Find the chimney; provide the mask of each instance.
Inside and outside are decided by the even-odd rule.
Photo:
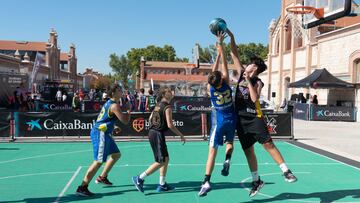
[[[15,54],[14,55],[15,58],[17,59],[21,59],[21,54],[20,56],[19,50],[16,50]]]
[[[22,62],[26,63],[30,62],[30,56],[29,58],[27,51],[24,56],[24,60]]]

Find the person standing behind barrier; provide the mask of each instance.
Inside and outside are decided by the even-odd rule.
[[[59,88],[56,94],[56,98],[57,102],[61,102],[62,100],[62,93],[60,89]]]
[[[108,174],[112,168],[115,163],[119,160],[121,155],[119,150],[114,140],[111,136],[115,127],[115,122],[119,119],[122,123],[127,124],[130,119],[130,110],[127,111],[127,114],[123,114],[118,103],[119,100],[122,94],[121,87],[115,83],[110,89],[108,94],[110,98],[103,106],[91,131],[91,138],[93,146],[94,158],[93,162],[89,168],[83,180],[81,185],[76,189],[76,194],[83,196],[91,196],[95,194],[88,190],[88,186],[90,182],[95,175],[98,170],[104,162],[106,162],[105,166],[100,176],[96,177],[95,183],[99,184],[100,183],[109,186],[113,185],[108,179]],[[109,155],[109,161],[107,159]]]
[[[205,196],[211,190],[210,179],[214,168],[218,147],[223,145],[225,135],[226,149],[226,153],[225,160],[221,174],[226,177],[229,173],[230,161],[233,148],[233,141],[235,134],[235,130],[236,118],[232,96],[232,90],[229,84],[229,73],[226,58],[224,51],[223,44],[225,33],[220,32],[218,35],[218,45],[217,43],[218,54],[211,73],[208,78],[208,88],[210,92],[210,97],[212,105],[214,109],[211,114],[212,120],[215,125],[212,124],[209,141],[209,149],[206,167],[205,176],[198,194],[200,196]],[[218,71],[219,60],[221,56],[222,63],[222,72]]]
[[[312,98],[311,103],[315,105],[318,105],[318,102],[317,95],[313,95]]]
[[[139,100],[138,111],[142,112],[143,114],[146,110],[146,97],[144,93],[145,92],[143,88],[140,89]]]
[[[266,125],[260,106],[259,98],[261,94],[261,90],[264,84],[259,77],[257,76],[268,68],[261,58],[255,56],[250,59],[250,63],[244,68],[241,63],[238,54],[234,36],[232,32],[228,29],[227,32],[230,37],[231,55],[235,65],[240,68],[240,75],[237,84],[235,96],[235,107],[237,115],[237,130],[238,136],[246,157],[253,180],[252,184],[252,188],[249,195],[250,197],[255,196],[262,187],[263,187],[264,183],[258,174],[258,167],[257,160],[254,149],[254,145],[257,141],[261,144],[279,166],[285,177],[285,181],[290,182],[295,182],[297,179],[288,168],[281,154],[273,142]]]
[[[168,152],[164,133],[169,129],[177,135],[181,137],[181,140],[184,144],[186,140],[182,133],[174,126],[172,116],[172,111],[170,103],[173,97],[171,90],[167,88],[160,90],[159,100],[160,98],[161,100],[156,106],[150,116],[149,121],[150,124],[149,137],[150,144],[154,155],[155,162],[147,168],[144,172],[139,175],[133,177],[132,180],[135,186],[140,192],[144,192],[143,184],[146,177],[152,174],[160,168],[160,177],[159,184],[157,188],[157,192],[169,191],[175,188],[166,183],[165,179],[169,162],[169,156]]]
[[[130,102],[131,107],[131,111],[133,112],[136,111],[136,100],[135,96],[131,94],[129,90],[126,91],[126,95],[128,102]]]
[[[151,89],[150,88],[148,92],[149,94],[146,99],[146,107],[147,109],[145,110],[152,112],[154,109],[156,105],[156,100],[154,95],[153,94],[153,90]]]
[[[79,96],[79,93],[76,92],[73,97],[72,102],[72,108],[74,111],[75,112],[79,112],[80,110],[80,106],[81,104]]]

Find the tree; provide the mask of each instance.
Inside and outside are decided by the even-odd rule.
[[[126,57],[126,56],[123,55],[119,57],[114,53],[110,55],[110,60],[109,64],[112,69],[115,73],[114,79],[121,81],[125,88],[128,88],[128,78],[133,72],[134,71],[130,68],[129,61]]]
[[[95,89],[100,89],[100,90],[109,88],[111,84],[111,79],[108,77],[104,76],[100,76],[97,80],[92,80],[90,83],[90,88]]]
[[[150,61],[167,61],[172,62],[176,61],[181,62],[188,62],[188,58],[177,58],[175,49],[172,46],[168,45],[164,45],[164,47],[159,47],[152,45],[150,45],[145,48],[133,48],[129,51],[127,53],[128,65],[130,70],[134,73],[139,70],[141,57],[144,57],[145,60]]]
[[[240,60],[242,64],[246,64],[248,63],[250,58],[255,55],[260,57],[265,60],[267,57],[268,51],[268,47],[261,44],[250,43],[248,44],[237,44]],[[199,46],[199,54],[200,62],[205,63],[213,63],[215,60],[217,53],[217,51],[215,45],[210,45],[209,47],[203,48]],[[230,53],[231,51],[230,44],[225,44],[224,48],[225,53],[227,57],[227,62],[229,63],[233,63],[232,60]]]

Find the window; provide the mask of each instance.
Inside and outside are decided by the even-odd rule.
[[[289,19],[286,24],[285,29],[286,34],[285,35],[285,51],[291,50],[291,46],[292,34],[292,25]]]
[[[60,64],[60,69],[63,70],[68,70],[68,66],[67,62],[64,62]]]

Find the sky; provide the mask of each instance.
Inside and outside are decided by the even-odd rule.
[[[153,45],[162,47],[167,44],[174,47],[178,58],[185,57],[191,59],[193,46],[198,42],[203,48],[213,43],[217,40],[210,32],[208,26],[210,21],[217,17],[223,18],[235,35],[237,43],[248,43],[252,42],[268,44],[268,27],[271,20],[278,18],[280,14],[281,0],[230,0],[224,1],[216,0],[97,0],[65,0],[59,1],[37,0],[29,1],[21,0],[1,1],[0,14],[1,25],[0,34],[0,40],[31,41],[47,41],[49,37],[49,31],[53,28],[58,32],[58,42],[62,52],[68,52],[71,43],[75,43],[78,62],[78,72],[82,72],[87,68],[91,67],[96,71],[107,74],[112,71],[109,64],[109,54],[125,55],[132,48],[142,48]]]

